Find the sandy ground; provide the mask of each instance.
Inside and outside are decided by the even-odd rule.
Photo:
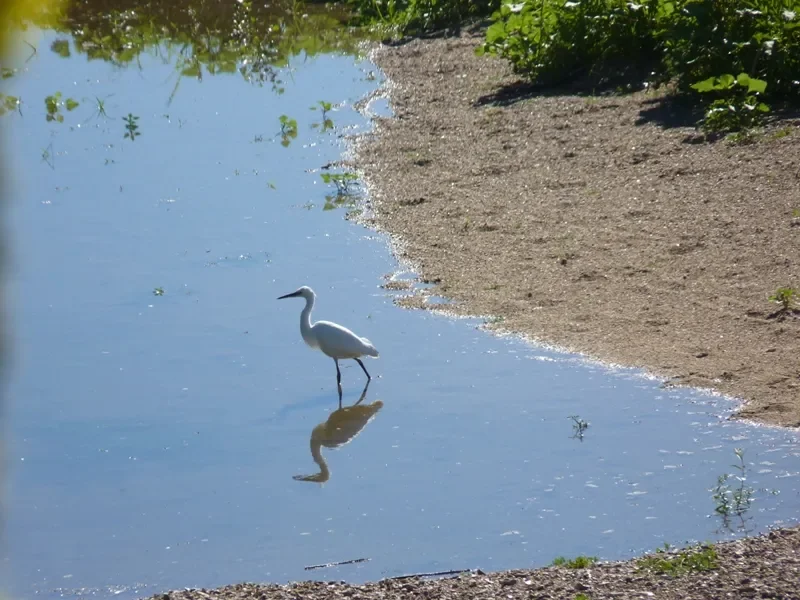
[[[438,284],[430,292],[453,299],[455,313],[499,316],[495,326],[614,363],[642,367],[674,384],[711,388],[747,401],[738,416],[771,424],[800,427],[800,311],[773,316],[777,307],[766,298],[780,286],[800,286],[800,121],[784,119],[770,127],[754,144],[704,143],[691,123],[697,118],[654,91],[621,96],[535,95],[512,74],[505,61],[473,55],[480,35],[380,47],[375,58],[392,82],[389,93],[396,118],[378,120],[378,134],[361,144],[356,161],[369,185],[378,227],[400,237],[402,250],[426,280]],[[404,302],[425,305],[419,297]]]
[[[778,600],[797,600],[800,596],[800,527],[767,533],[767,535],[716,545],[717,565],[713,570],[687,573],[673,576],[642,568],[637,561],[597,564],[589,568],[575,569],[552,567],[534,570],[517,570],[494,573],[474,571],[451,578],[430,580],[424,578],[390,579],[364,585],[350,585],[345,583],[305,582],[282,585],[239,584],[213,590],[193,589],[155,595],[151,600],[333,600],[458,599],[465,600],[480,599],[573,600],[581,594],[589,600],[622,599],[688,600],[712,600],[759,598]]]

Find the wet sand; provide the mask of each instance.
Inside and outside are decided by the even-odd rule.
[[[800,427],[800,310],[779,315],[767,296],[783,285],[800,290],[800,146],[797,120],[782,120],[767,128],[754,144],[704,143],[692,124],[694,119],[659,92],[604,97],[532,94],[501,60],[473,54],[481,34],[379,47],[374,58],[390,79],[389,94],[395,118],[377,118],[377,133],[359,145],[355,164],[363,170],[374,212],[373,224],[400,239],[400,254],[416,266],[424,279],[437,284],[429,293],[452,298],[455,313],[496,316],[493,326],[612,363],[641,367],[675,385],[699,386],[735,396],[745,402],[738,416],[770,424]],[[426,306],[423,297],[402,300],[409,306]]]

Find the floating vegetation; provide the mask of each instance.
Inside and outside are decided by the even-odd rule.
[[[134,141],[137,136],[142,135],[138,130],[138,122],[139,117],[130,113],[124,118],[126,133],[124,134],[124,138]]]
[[[281,145],[285,147],[289,146],[292,140],[296,138],[298,134],[298,126],[296,120],[285,115],[281,115],[279,118],[280,124]]]
[[[589,428],[589,422],[581,418],[577,415],[572,415],[568,417],[573,421],[572,425],[574,433],[572,437],[580,439],[582,442],[585,431]]]

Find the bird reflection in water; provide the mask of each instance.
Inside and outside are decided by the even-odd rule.
[[[368,381],[358,401],[350,406],[342,407],[340,395],[339,408],[330,414],[326,421],[316,426],[312,431],[310,441],[310,449],[313,460],[319,466],[320,472],[312,475],[296,475],[292,478],[298,481],[305,481],[322,483],[327,481],[331,475],[321,451],[323,446],[330,449],[334,449],[346,444],[356,437],[362,430],[375,416],[383,406],[383,402],[378,400],[370,404],[361,404],[366,396],[370,381]]]

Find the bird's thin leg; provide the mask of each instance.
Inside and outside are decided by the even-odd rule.
[[[368,379],[363,390],[361,395],[359,399],[353,406],[357,406],[358,405],[365,399],[370,382],[370,380]]]
[[[367,376],[369,382],[371,379],[371,377],[364,365],[362,361],[358,358],[354,359],[356,360],[363,370]]]
[[[338,363],[338,359],[334,359],[336,365],[337,373],[337,385],[339,396],[340,403],[341,405],[342,393],[341,378],[341,374]]]

